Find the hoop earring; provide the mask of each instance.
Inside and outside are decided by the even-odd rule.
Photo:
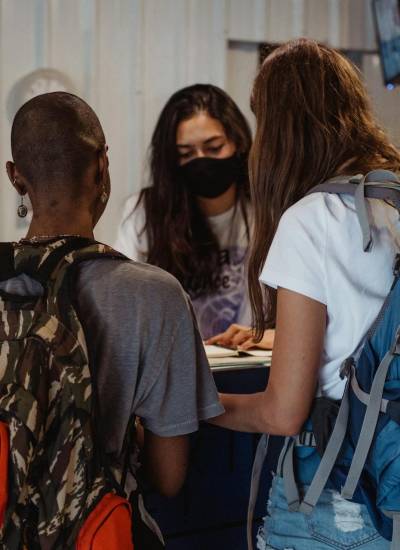
[[[24,198],[22,194],[21,196],[21,202],[17,210],[18,217],[23,218],[24,218],[27,216],[28,210],[27,206],[24,203]]]

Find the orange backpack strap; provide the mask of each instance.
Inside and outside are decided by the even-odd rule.
[[[131,508],[129,503],[125,498],[113,493],[106,493],[89,515],[81,529],[78,538],[75,550],[134,550],[132,539],[132,521]]]

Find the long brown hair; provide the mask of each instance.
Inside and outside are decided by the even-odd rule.
[[[258,280],[282,214],[291,206],[306,195],[312,187],[335,175],[365,173],[378,167],[396,171],[400,170],[400,155],[375,120],[367,94],[358,71],[348,60],[335,50],[311,40],[300,39],[288,42],[276,49],[264,61],[254,83],[251,102],[257,121],[256,133],[250,156],[250,176],[255,228],[249,259],[249,288],[256,337],[260,338],[266,325],[275,319],[275,293],[268,287],[264,290]]]
[[[178,153],[176,143],[177,128],[180,123],[203,111],[221,123],[228,138],[235,144],[236,152],[243,168],[240,180],[236,182],[236,207],[241,208],[247,225],[246,207],[250,197],[247,165],[251,141],[251,133],[247,121],[233,100],[221,88],[208,84],[196,84],[180,90],[172,95],[161,112],[152,137],[150,151],[150,172],[151,186],[141,191],[137,205],[143,203],[145,211],[145,224],[144,231],[148,239],[148,252],[147,261],[164,269],[176,276],[192,296],[213,290],[221,268],[218,242],[206,218],[198,206],[196,199],[187,190],[178,177]]]

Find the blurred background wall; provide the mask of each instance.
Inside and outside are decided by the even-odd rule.
[[[399,115],[400,109],[398,90],[387,91],[383,86],[372,18],[370,0],[0,0],[0,240],[18,239],[26,229],[16,217],[17,196],[8,183],[3,166],[10,157],[9,138],[12,116],[23,102],[36,94],[64,88],[77,93],[92,105],[101,119],[109,145],[113,191],[109,205],[96,233],[98,239],[112,243],[120,218],[123,200],[146,183],[145,159],[150,137],[160,109],[171,94],[181,87],[197,82],[210,82],[227,89],[254,125],[249,108],[249,94],[258,63],[260,43],[278,43],[297,36],[311,37],[347,51],[362,70],[380,121],[389,131],[396,143],[400,145]]]

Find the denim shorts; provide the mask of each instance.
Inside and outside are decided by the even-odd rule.
[[[257,549],[262,550],[351,550],[355,549],[368,550],[390,550],[390,543],[379,535],[372,523],[365,506],[350,502],[342,498],[338,492],[326,489],[322,494],[317,505],[312,513],[308,516],[298,512],[289,512],[283,488],[283,481],[281,477],[275,476],[272,486],[268,503],[268,513],[263,527],[259,531],[257,539]]]

